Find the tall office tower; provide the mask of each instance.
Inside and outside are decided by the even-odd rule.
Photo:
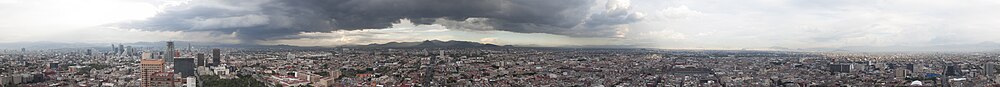
[[[197,67],[198,66],[205,66],[206,61],[207,61],[204,56],[204,54],[200,53],[196,54]]]
[[[142,79],[140,84],[144,87],[160,87],[162,86],[157,86],[153,80],[157,80],[154,76],[155,73],[162,73],[166,70],[164,70],[165,64],[163,60],[155,59],[142,59],[140,62],[141,78]]]
[[[183,78],[186,77],[195,76],[195,59],[193,58],[176,58],[174,63],[173,61],[174,66],[175,67],[173,67],[176,74],[181,74],[179,75]]]
[[[134,54],[134,50],[131,46],[127,46],[124,48],[125,52],[124,51],[125,55],[129,56],[133,56]]]
[[[113,52],[111,53],[117,53],[117,47],[113,44],[111,44],[111,47],[113,48],[109,49]]]
[[[222,50],[218,49],[213,49],[212,52],[213,53],[212,56],[213,54],[212,59],[213,57],[212,61],[213,60],[212,64],[215,65],[221,65],[221,56],[220,51]]]
[[[91,49],[87,49],[86,51],[86,55],[92,55],[92,50]]]
[[[167,48],[165,52],[167,52],[163,55],[165,55],[165,58],[164,58],[166,62],[173,62],[173,59],[175,55],[174,44],[174,42],[167,42]]]
[[[996,64],[988,63],[990,64],[984,64],[983,68],[983,72],[984,76],[994,76],[996,72],[997,68],[996,70]]]
[[[120,43],[117,50],[119,51],[115,54],[121,54],[125,52],[124,48],[125,50],[125,46],[121,44]]]
[[[184,49],[187,51],[191,51],[192,47],[193,48],[189,42],[188,44],[188,48]]]

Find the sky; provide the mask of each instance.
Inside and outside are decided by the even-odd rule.
[[[0,0],[0,43],[35,42],[112,43],[148,42],[161,41],[187,41],[244,44],[315,46],[333,47],[337,46],[393,42],[404,42],[430,40],[457,40],[506,45],[539,46],[628,46],[650,48],[764,48],[773,47],[796,48],[826,48],[868,46],[922,46],[991,43],[1000,41],[1000,10],[1000,1],[996,0],[149,0]]]

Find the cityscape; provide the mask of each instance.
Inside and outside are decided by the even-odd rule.
[[[251,86],[286,87],[312,86],[317,87],[340,87],[363,86],[373,87],[448,86],[469,86],[473,87],[494,86],[622,86],[627,87],[646,86],[723,87],[751,87],[770,86],[793,87],[824,86],[954,86],[958,87],[979,86],[997,86],[997,64],[1000,54],[995,52],[941,53],[863,53],[841,52],[807,52],[752,50],[675,50],[632,48],[561,48],[539,47],[509,47],[475,43],[455,44],[446,44],[442,41],[427,41],[421,42],[422,47],[348,47],[326,48],[282,47],[258,48],[211,48],[178,46],[176,42],[165,42],[162,47],[139,48],[123,45],[89,48],[40,50],[3,50],[2,82],[8,86],[44,87],[69,86],[89,87],[94,86],[132,86],[149,87],[180,86],[191,87],[201,86],[216,87],[222,86],[239,87]]]
[[[1000,8],[1000,2],[987,0],[661,0],[0,0],[0,44],[0,87],[996,87],[1000,86],[1000,31],[1000,13],[991,8]]]

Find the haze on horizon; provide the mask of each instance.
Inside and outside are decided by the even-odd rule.
[[[95,43],[114,43],[178,41],[274,45],[281,44],[300,46],[334,46],[394,42],[409,42],[429,40],[457,40],[506,45],[569,46],[602,46],[617,45],[650,48],[764,48],[773,47],[796,48],[877,47],[896,46],[927,46],[981,44],[991,46],[1000,41],[1000,14],[1000,1],[996,0],[147,0],[0,0],[0,43],[40,42]]]

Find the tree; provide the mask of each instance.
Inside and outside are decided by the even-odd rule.
[[[249,76],[239,76],[239,78],[233,79],[221,79],[214,75],[203,75],[198,78],[202,81],[203,81],[204,85],[208,87],[266,87],[265,83],[258,81],[253,78]]]

